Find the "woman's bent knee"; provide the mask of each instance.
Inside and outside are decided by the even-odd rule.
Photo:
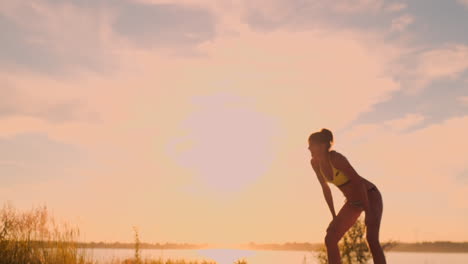
[[[369,245],[369,246],[373,247],[371,246],[379,246],[380,248],[380,242],[378,237],[374,236],[366,236],[366,239]]]

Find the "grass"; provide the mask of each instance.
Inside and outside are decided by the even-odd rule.
[[[16,210],[10,202],[6,202],[0,210],[0,264],[103,264],[105,263],[95,261],[91,255],[90,256],[84,248],[79,248],[77,240],[80,234],[78,227],[72,227],[66,224],[57,224],[55,220],[48,212],[46,206],[42,206],[23,212]],[[134,226],[135,236],[135,253],[134,258],[124,259],[114,259],[104,262],[110,264],[218,264],[209,260],[197,261],[166,259],[142,259],[140,252],[140,243],[138,231]],[[234,264],[247,264],[244,260],[239,260]]]
[[[122,260],[112,261],[108,263],[111,264],[160,264],[216,264],[216,262],[202,261],[196,261],[178,260],[174,260],[168,259],[164,260],[160,259],[155,260],[149,259],[143,260],[139,260],[140,262],[134,259],[124,259],[126,260]]]
[[[36,264],[89,264],[93,263],[91,259],[87,257],[85,252],[76,247],[76,238],[79,234],[79,229],[65,225],[60,225],[56,224],[53,218],[49,215],[45,206],[36,208],[26,212],[18,212],[10,203],[6,203],[0,211],[0,263],[17,264],[23,263]]]

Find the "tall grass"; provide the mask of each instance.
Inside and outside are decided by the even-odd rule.
[[[20,212],[15,209],[10,202],[6,202],[0,211],[0,264],[87,264],[94,263],[86,254],[83,249],[78,249],[76,239],[79,235],[79,228],[70,227],[66,224],[61,225],[56,223],[54,218],[49,215],[46,206],[41,206],[24,212]]]
[[[137,227],[134,226],[133,228],[135,235],[134,234],[135,239],[134,250],[135,248],[134,258],[130,259],[120,260],[114,260],[109,263],[112,264],[216,264],[218,263],[214,262],[204,260],[200,262],[198,261],[176,260],[169,259],[165,260],[164,260],[160,258],[156,260],[152,259],[142,259],[141,257],[140,246],[140,239]],[[245,262],[237,262],[234,264],[248,264]]]
[[[135,264],[141,264],[140,249],[140,241],[138,231],[136,227],[135,226],[133,227],[135,234]]]
[[[46,206],[41,206],[25,211],[19,211],[14,208],[11,202],[6,202],[0,210],[0,264],[104,264],[96,262],[85,248],[79,247],[80,243],[77,242],[80,232],[78,227],[72,227],[65,223],[59,224],[56,221],[48,212]],[[134,226],[135,238],[135,253],[133,258],[123,259],[113,259],[104,263],[112,264],[217,264],[216,262],[204,260],[198,261],[166,259],[142,259],[140,250],[140,240],[137,228]],[[239,260],[234,264],[247,264],[244,260]]]
[[[157,260],[151,259],[143,259],[145,260],[140,260],[141,262],[139,263],[144,264],[217,264],[216,262],[206,261],[207,260],[199,261],[192,261],[186,260],[180,259],[182,260],[177,260],[165,259],[167,260],[159,259],[155,259]],[[127,259],[123,260],[115,260],[108,263],[110,264],[136,264],[135,259]]]

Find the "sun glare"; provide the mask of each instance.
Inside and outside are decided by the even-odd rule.
[[[198,250],[198,252],[201,256],[209,258],[215,260],[217,263],[222,264],[231,264],[238,260],[242,260],[243,258],[251,256],[255,254],[255,252],[251,250],[229,249],[224,249],[218,248],[220,249],[204,249]]]
[[[179,144],[174,146],[172,151],[177,153],[175,158],[182,166],[191,168],[196,176],[196,181],[213,191],[225,194],[230,193],[236,193],[255,181],[266,172],[271,163],[273,157],[272,146],[273,125],[271,119],[251,107],[240,104],[205,104],[195,111],[181,123],[181,131],[185,136],[178,139]]]

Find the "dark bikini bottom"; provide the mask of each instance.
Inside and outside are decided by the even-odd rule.
[[[360,200],[353,201],[349,201],[346,199],[345,203],[347,203],[355,207],[361,208],[362,210],[363,206],[363,202]],[[369,192],[367,193],[376,191],[378,192],[379,191],[376,186],[374,186],[367,190]]]

